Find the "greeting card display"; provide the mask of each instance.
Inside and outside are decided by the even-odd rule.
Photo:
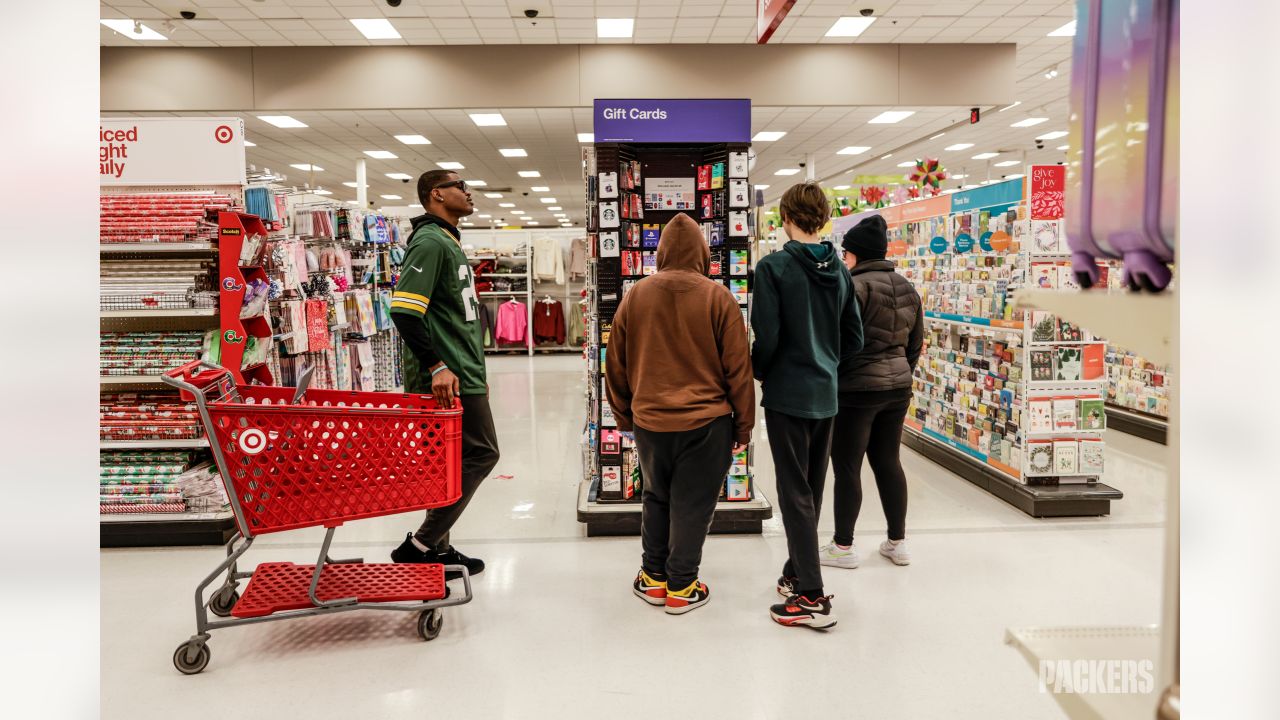
[[[1081,349],[1077,347],[1057,347],[1056,352],[1055,365],[1055,380],[1064,381],[1078,381],[1082,379],[1082,356]]]
[[[1105,445],[1103,441],[1095,439],[1084,439],[1079,442],[1078,472],[1085,474],[1100,474],[1104,472]]]
[[[1058,475],[1073,475],[1078,472],[1079,444],[1075,439],[1068,440],[1054,440],[1053,445],[1053,472]]]

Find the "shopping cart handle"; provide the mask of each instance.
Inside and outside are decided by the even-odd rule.
[[[215,364],[207,362],[202,359],[198,359],[189,362],[179,367],[167,371],[159,378],[163,383],[179,389],[184,400],[190,401],[201,395],[206,388],[230,374],[227,369]]]

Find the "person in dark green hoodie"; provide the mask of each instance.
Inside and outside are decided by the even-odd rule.
[[[449,542],[450,530],[499,459],[498,441],[489,404],[479,307],[472,270],[460,245],[459,220],[475,211],[466,183],[451,171],[433,170],[420,175],[417,194],[426,212],[412,219],[412,233],[392,299],[390,314],[405,346],[402,357],[406,393],[434,395],[439,408],[462,407],[461,498],[453,504],[428,510],[423,524],[390,554],[395,563],[436,563],[465,566],[471,576],[484,571],[484,561],[461,554]],[[446,579],[462,576],[458,571],[446,571]]]
[[[850,277],[832,244],[820,241],[818,234],[830,219],[830,205],[823,189],[814,181],[790,187],[779,202],[783,228],[790,239],[781,251],[764,257],[756,264],[750,324],[755,335],[752,358],[754,376],[762,382],[762,401],[777,484],[777,499],[787,539],[788,555],[777,589],[787,602],[771,606],[771,617],[780,624],[827,628],[837,624],[829,598],[823,591],[817,529],[830,453],[834,417],[838,414],[838,370],[841,360],[862,350],[862,324]]]

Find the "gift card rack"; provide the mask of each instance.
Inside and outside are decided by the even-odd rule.
[[[635,456],[632,435],[618,430],[603,390],[612,318],[627,291],[656,270],[656,250],[662,227],[682,211],[700,224],[711,248],[711,278],[725,285],[738,299],[746,327],[749,314],[753,239],[748,171],[749,143],[676,143],[664,144],[598,143],[584,155],[590,259],[587,285],[589,306],[587,359],[588,369],[587,421],[584,436],[584,479],[580,490],[578,518],[588,526],[588,535],[638,534],[643,480]],[[755,450],[750,447],[736,458],[725,483],[712,525],[712,532],[760,532],[763,520],[772,516],[771,506],[753,482],[751,466]],[[693,201],[685,206],[660,202],[649,195],[661,186],[668,195]],[[645,184],[655,178],[664,182]]]

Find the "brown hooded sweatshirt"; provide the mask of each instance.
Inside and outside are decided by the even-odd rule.
[[[709,248],[696,222],[682,212],[663,228],[657,252],[657,273],[636,283],[627,293],[616,313],[605,355],[607,396],[620,429],[631,430],[634,425],[655,433],[693,430],[731,412],[734,417],[735,442],[748,443],[754,423],[755,399],[747,332],[738,304],[726,287],[706,277],[710,267]]]

